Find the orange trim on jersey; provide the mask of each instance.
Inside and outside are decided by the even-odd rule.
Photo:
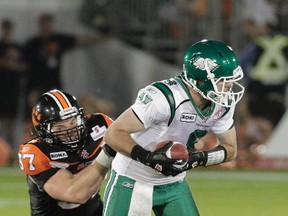
[[[102,116],[103,116],[108,126],[110,126],[113,122],[113,120],[109,117],[106,115],[102,113],[97,113]]]
[[[63,96],[63,95],[58,92],[54,91],[49,92],[54,95],[58,100],[62,106],[63,108],[64,109],[69,108],[69,105],[67,101]]]

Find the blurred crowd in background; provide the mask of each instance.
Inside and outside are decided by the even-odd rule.
[[[77,46],[103,43],[111,38],[115,38],[126,44],[156,57],[161,61],[180,68],[175,74],[180,74],[184,52],[193,43],[205,38],[220,40],[230,45],[237,53],[239,62],[245,72],[245,79],[242,81],[246,88],[245,96],[237,107],[235,122],[238,133],[239,156],[236,161],[225,166],[232,167],[253,167],[261,150],[260,146],[266,142],[286,111],[287,101],[288,59],[288,3],[283,0],[183,0],[120,0],[116,1],[104,0],[85,0],[80,4],[77,12],[79,20],[83,25],[93,30],[93,34],[83,35],[75,35],[54,31],[54,24],[57,20],[51,11],[39,14],[35,22],[38,28],[37,34],[32,34],[28,40],[20,43],[14,40],[14,30],[22,23],[15,23],[11,17],[0,17],[1,26],[0,51],[0,89],[1,95],[0,118],[0,165],[4,166],[15,163],[17,155],[14,155],[20,143],[25,142],[31,138],[30,112],[34,102],[41,93],[53,88],[66,89],[62,84],[61,75],[61,64],[64,55]],[[99,96],[89,92],[84,92],[78,100],[87,113],[100,112],[116,117],[122,110],[117,110],[122,99],[112,100],[104,95]],[[217,143],[212,133],[204,138],[198,142],[198,148],[209,148]],[[107,71],[109,77],[114,74]]]

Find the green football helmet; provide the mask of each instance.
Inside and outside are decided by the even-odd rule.
[[[238,102],[239,102],[244,93],[245,88],[237,82],[243,78],[243,72],[236,59],[236,56],[231,48],[222,42],[211,40],[203,40],[194,44],[187,50],[185,54],[182,74],[181,76],[183,81],[199,93],[206,99],[225,107],[232,107]],[[232,87],[230,89],[226,86]]]

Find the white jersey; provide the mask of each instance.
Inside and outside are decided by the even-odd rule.
[[[214,104],[205,110],[197,108],[190,94],[188,89],[182,81],[180,77],[175,77],[168,80],[153,83],[140,90],[137,98],[135,102],[131,107],[135,114],[144,125],[145,130],[137,133],[132,134],[133,139],[141,146],[147,150],[153,151],[158,143],[165,141],[177,141],[191,147],[196,143],[198,139],[202,137],[209,131],[213,131],[215,134],[224,132],[230,129],[233,124],[234,107],[227,108]],[[186,172],[180,174],[174,177],[170,176],[167,177],[158,173],[151,168],[141,163],[119,153],[118,152],[111,166],[117,173],[140,181],[157,185],[171,183],[183,179],[186,174]]]

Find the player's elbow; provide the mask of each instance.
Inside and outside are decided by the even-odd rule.
[[[231,148],[227,154],[226,162],[235,160],[237,156],[237,148]]]

